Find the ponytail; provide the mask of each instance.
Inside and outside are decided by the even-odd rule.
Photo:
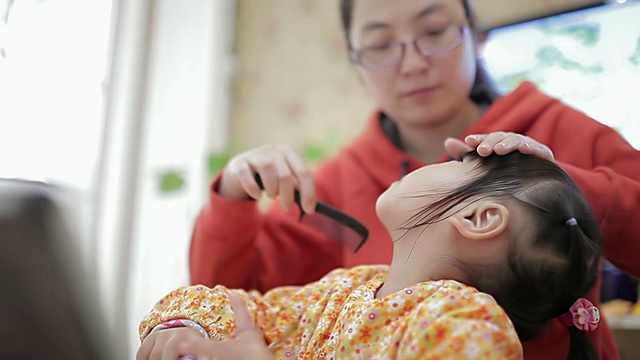
[[[568,360],[597,360],[598,356],[589,338],[585,333],[587,331],[593,331],[598,327],[600,319],[599,309],[588,300],[580,297],[573,305],[568,312],[558,317],[561,324],[568,328],[570,336],[570,346]]]
[[[597,360],[598,356],[589,338],[585,332],[594,330],[598,325],[600,318],[599,309],[589,301],[580,297],[571,307],[567,313],[559,317],[560,321],[567,327],[570,335],[569,360]],[[570,217],[564,224],[569,230],[569,261],[573,264],[568,271],[568,276],[574,278],[585,278],[584,286],[581,292],[585,293],[592,288],[597,280],[597,258],[587,259],[583,255],[599,251],[599,245],[588,236],[583,230],[583,226],[588,226],[588,219],[583,218],[578,220],[574,217]],[[595,274],[588,279],[583,276],[591,272]]]
[[[586,333],[582,331],[577,328],[572,326],[568,328],[570,336],[570,346],[568,360],[598,360],[598,356],[589,338]]]

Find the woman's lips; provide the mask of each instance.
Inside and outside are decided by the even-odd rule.
[[[433,95],[437,89],[437,87],[423,87],[425,88],[420,88],[403,93],[403,97],[413,100],[421,100],[429,97]]]

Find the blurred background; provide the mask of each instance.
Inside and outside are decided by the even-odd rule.
[[[374,107],[348,59],[334,0],[0,0],[0,177],[42,181],[55,186],[62,192],[87,275],[96,285],[107,318],[106,325],[133,359],[138,345],[137,323],[158,299],[172,289],[188,283],[188,249],[194,218],[207,199],[208,183],[233,154],[266,143],[290,143],[312,165],[336,151],[360,131]],[[537,84],[545,91],[619,131],[635,147],[640,149],[640,1],[576,1],[472,0],[481,28],[489,33],[482,57],[500,93],[510,91],[525,79]],[[640,321],[632,315],[639,284],[608,264],[605,268],[609,286],[603,288],[603,300],[624,300],[613,322],[621,342],[640,341]]]

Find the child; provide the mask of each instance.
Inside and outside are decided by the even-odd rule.
[[[602,245],[599,228],[574,183],[555,163],[541,158],[515,153],[482,157],[471,151],[460,160],[426,166],[404,177],[379,197],[376,207],[378,215],[395,242],[391,266],[365,266],[334,270],[319,281],[305,286],[276,288],[262,295],[254,291],[242,293],[252,319],[263,330],[265,339],[276,358],[322,359],[370,358],[381,359],[520,359],[523,355],[520,343],[539,335],[549,321],[562,321],[571,333],[570,359],[587,359],[596,355],[584,331],[595,329],[599,319],[596,307],[583,297],[596,282]],[[166,328],[178,324],[197,328],[212,339],[221,340],[229,337],[235,329],[233,312],[229,305],[230,290],[223,287],[190,286],[176,290],[160,300],[140,325],[143,353],[185,355],[177,352],[178,342],[171,344],[148,337],[150,332],[159,333],[191,330]]]

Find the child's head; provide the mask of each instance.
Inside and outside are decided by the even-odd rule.
[[[602,240],[598,225],[576,186],[567,174],[555,163],[536,157],[513,153],[502,156],[494,155],[484,158],[473,152],[464,156],[463,162],[452,162],[428,166],[410,174],[380,197],[377,208],[380,217],[398,243],[410,238],[411,258],[423,257],[429,263],[445,263],[455,271],[435,271],[439,276],[444,274],[492,295],[509,315],[522,341],[535,337],[550,320],[566,313],[575,301],[586,294],[595,283],[602,246]],[[432,248],[437,255],[429,253]]]

